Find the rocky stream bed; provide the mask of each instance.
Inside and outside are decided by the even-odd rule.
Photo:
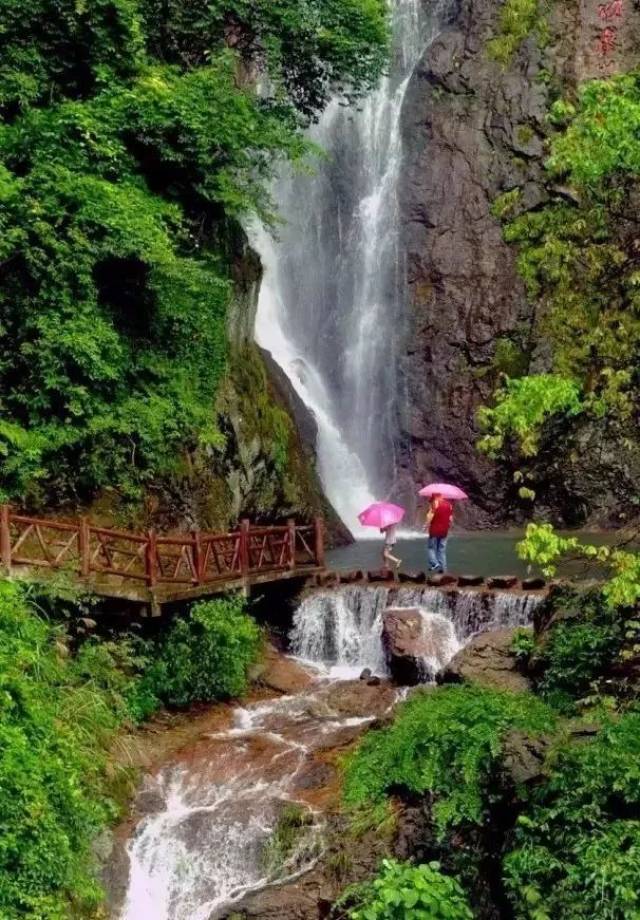
[[[314,592],[302,600],[295,613],[289,641],[294,658],[269,645],[264,659],[253,675],[255,688],[239,705],[224,704],[156,721],[138,738],[135,756],[145,775],[127,821],[118,829],[105,880],[112,920],[219,920],[223,919],[312,920],[326,913],[344,885],[368,876],[390,844],[381,833],[367,833],[356,845],[346,839],[340,805],[340,760],[364,732],[387,717],[407,692],[428,692],[436,673],[447,666],[446,679],[461,680],[467,667],[485,668],[489,680],[513,680],[507,655],[499,650],[493,657],[480,642],[480,664],[476,652],[465,665],[465,645],[474,650],[477,636],[500,627],[521,625],[531,618],[537,599],[526,595],[489,595],[468,591],[451,598],[427,588],[416,590],[355,586]],[[401,850],[410,831],[397,830],[396,844]],[[425,681],[424,689],[399,686]],[[287,845],[279,839],[289,824]]]

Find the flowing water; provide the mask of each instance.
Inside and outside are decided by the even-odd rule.
[[[496,593],[468,590],[445,592],[431,588],[416,587],[356,586],[313,592],[300,604],[294,616],[294,628],[291,635],[292,651],[303,660],[323,664],[331,677],[347,679],[358,676],[364,667],[383,677],[387,674],[382,637],[384,611],[389,607],[419,610],[424,622],[423,631],[431,635],[434,650],[425,662],[425,675],[432,675],[443,667],[464,644],[477,633],[499,628],[523,626],[531,623],[536,606],[540,603],[540,598],[530,594]]]
[[[310,669],[301,692],[231,709],[227,724],[202,736],[164,768],[148,777],[137,801],[140,818],[127,846],[128,884],[123,906],[114,914],[122,920],[207,920],[227,915],[232,905],[246,895],[303,874],[313,866],[322,850],[323,808],[327,800],[327,773],[335,787],[336,770],[326,752],[341,749],[398,700],[398,691],[386,683],[373,687],[352,678],[366,668],[385,677],[386,667],[382,641],[383,613],[387,607],[416,609],[423,622],[424,678],[431,678],[471,636],[488,628],[528,624],[539,599],[533,596],[462,591],[448,593],[424,587],[349,586],[336,590],[314,592],[302,601],[295,614],[290,639],[292,652]],[[270,841],[284,811],[293,804],[307,816],[294,848],[282,862],[270,863]]]
[[[393,486],[397,435],[398,397],[397,363],[404,312],[404,261],[401,253],[398,188],[402,165],[401,110],[409,79],[426,46],[436,34],[438,4],[432,4],[433,13],[427,16],[423,0],[391,0],[394,41],[393,64],[375,91],[363,100],[357,112],[334,99],[310,134],[328,156],[319,162],[315,176],[283,176],[274,189],[274,198],[285,223],[276,242],[265,230],[256,229],[251,236],[264,266],[255,330],[256,341],[273,355],[316,420],[318,429],[318,469],[327,497],[353,532],[361,533],[356,514],[374,499],[384,497]]]

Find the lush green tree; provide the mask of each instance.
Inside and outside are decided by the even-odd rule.
[[[192,2],[36,0],[25,12],[15,0],[0,0],[0,379],[0,496],[32,501],[87,500],[108,486],[135,498],[147,481],[172,472],[186,452],[210,452],[224,448],[212,406],[227,364],[226,315],[231,294],[230,261],[236,220],[247,214],[273,219],[267,184],[280,160],[301,161],[310,151],[300,127],[343,84],[361,92],[377,78],[387,52],[387,22],[383,0],[351,0],[345,3],[278,2]],[[257,94],[254,84],[263,68],[272,93]]]
[[[566,557],[581,558],[590,563],[596,563],[601,570],[599,574],[603,581],[603,595],[610,609],[621,607],[631,607],[640,600],[640,554],[617,546],[598,546],[582,542],[578,537],[568,537],[558,534],[550,524],[531,523],[527,527],[525,538],[518,545],[518,553],[522,559],[540,567],[546,576],[551,577],[555,575],[559,563]]]
[[[638,269],[638,224],[636,202],[640,193],[640,163],[636,131],[640,116],[640,77],[633,73],[584,84],[574,102],[558,101],[550,108],[550,155],[547,162],[549,202],[533,211],[522,212],[518,190],[511,189],[495,203],[494,213],[505,221],[505,239],[519,247],[518,265],[535,311],[534,337],[550,345],[550,373],[500,385],[496,406],[483,415],[490,435],[481,441],[481,448],[507,458],[517,468],[525,455],[558,436],[558,426],[544,427],[525,410],[522,397],[529,391],[538,405],[542,396],[548,400],[547,418],[563,419],[565,432],[571,429],[571,417],[581,414],[575,425],[593,424],[613,431],[608,437],[637,442],[638,410],[640,403],[640,273]],[[519,431],[525,422],[527,429],[523,438]],[[521,463],[525,473],[531,464]],[[511,432],[519,436],[509,442]]]
[[[136,672],[141,663],[132,644],[87,642],[75,656],[70,653],[63,630],[48,622],[30,602],[23,586],[0,580],[0,867],[0,915],[7,920],[26,918],[41,920],[63,920],[95,907],[101,899],[91,848],[92,839],[118,814],[106,774],[107,754],[119,726],[140,714],[141,697],[135,699]]]

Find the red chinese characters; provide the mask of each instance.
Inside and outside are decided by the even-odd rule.
[[[610,55],[615,49],[617,36],[615,27],[606,27],[601,33],[598,40],[598,53],[603,57]]]
[[[622,0],[610,0],[610,2],[600,4],[598,8],[598,14],[601,20],[606,21],[622,17],[623,13],[623,4]]]

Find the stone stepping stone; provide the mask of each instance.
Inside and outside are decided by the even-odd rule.
[[[485,577],[478,575],[467,574],[465,575],[460,575],[458,578],[458,583],[461,587],[470,586],[480,586],[484,585],[485,581]]]
[[[513,575],[501,575],[489,578],[487,582],[488,587],[494,589],[512,589],[518,586],[519,580],[517,576]]]
[[[447,574],[437,574],[429,577],[427,581],[427,585],[434,587],[445,587],[457,585],[458,580],[455,576]]]

